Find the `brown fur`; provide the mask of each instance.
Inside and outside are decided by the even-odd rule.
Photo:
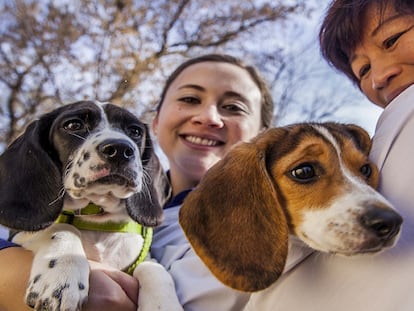
[[[325,137],[308,124],[299,124],[291,126],[271,129],[261,134],[251,142],[238,144],[220,161],[210,169],[199,185],[186,199],[180,211],[180,223],[188,238],[197,253],[216,277],[230,287],[249,292],[264,289],[277,280],[284,268],[288,250],[288,235],[295,232],[302,220],[301,211],[305,208],[322,208],[342,191],[346,191],[342,174],[338,174],[339,160],[332,145],[328,144]],[[337,140],[343,152],[344,164],[355,174],[376,188],[378,181],[378,171],[372,164],[372,174],[368,179],[359,171],[362,166],[369,163],[368,155],[371,145],[370,137],[365,131],[357,126],[327,123],[323,124]],[[293,180],[289,173],[300,164],[305,162],[313,163],[322,177],[313,183],[303,183]]]

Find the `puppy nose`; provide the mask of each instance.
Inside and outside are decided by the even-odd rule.
[[[368,229],[375,234],[379,238],[386,240],[393,238],[399,231],[403,220],[401,216],[393,210],[375,207],[371,207],[365,214],[360,217],[360,222],[364,227]]]
[[[99,156],[106,160],[112,162],[116,162],[120,163],[129,161],[135,157],[134,149],[133,145],[129,142],[125,140],[119,139],[112,139],[110,140],[106,140],[100,144],[97,148]]]

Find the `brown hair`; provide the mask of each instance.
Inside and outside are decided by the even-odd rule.
[[[328,62],[331,65],[348,76],[353,82],[359,85],[359,81],[353,72],[350,63],[350,55],[353,51],[362,41],[362,30],[365,26],[365,16],[366,12],[375,6],[378,10],[380,16],[383,16],[385,10],[391,6],[400,14],[414,14],[414,6],[411,0],[333,0],[329,6],[319,32],[319,39],[322,55]]]
[[[166,94],[169,88],[176,78],[187,68],[192,65],[203,62],[221,62],[235,65],[247,71],[259,89],[261,96],[261,112],[262,128],[269,128],[272,124],[274,105],[270,92],[266,83],[253,66],[246,65],[239,59],[226,54],[207,54],[202,56],[189,59],[177,67],[167,79],[161,94],[159,103],[156,109],[158,113],[163,103]]]

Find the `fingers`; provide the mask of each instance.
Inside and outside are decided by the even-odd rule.
[[[139,283],[137,279],[123,272],[115,270],[110,270],[106,271],[102,271],[105,273],[123,289],[125,293],[129,298],[132,301],[137,305],[138,301]]]
[[[82,310],[90,311],[94,311],[98,310],[102,311],[123,310],[127,311],[132,310],[137,311],[137,305],[139,286],[138,282],[136,279],[129,275],[113,268],[94,261],[90,261],[91,270],[89,279],[90,283],[89,296],[88,301],[84,306]]]

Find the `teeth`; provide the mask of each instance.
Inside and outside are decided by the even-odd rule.
[[[218,145],[218,141],[212,140],[207,139],[193,136],[186,136],[185,139],[190,142],[194,144],[209,146],[214,146]]]

